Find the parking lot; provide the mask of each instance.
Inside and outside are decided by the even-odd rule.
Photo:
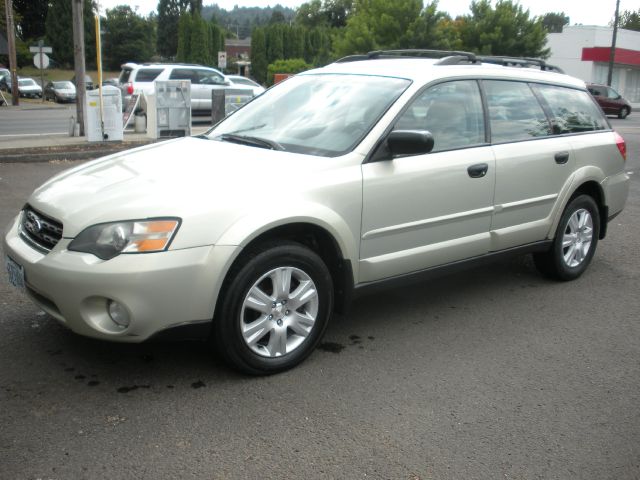
[[[358,299],[349,313],[331,323],[321,347],[302,365],[281,375],[259,378],[238,375],[214,358],[205,344],[181,343],[111,344],[71,334],[10,286],[3,270],[0,285],[0,479],[180,478],[511,479],[640,479],[640,247],[640,116],[637,112],[626,120],[611,120],[627,141],[631,189],[626,209],[612,223],[587,273],[574,282],[558,283],[543,279],[527,256]],[[68,162],[11,164],[0,163],[0,225],[5,226],[25,202],[32,189],[57,172],[76,164]]]

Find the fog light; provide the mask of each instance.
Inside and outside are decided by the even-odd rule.
[[[125,328],[129,326],[130,322],[129,314],[128,313],[124,306],[117,302],[109,299],[108,304],[108,312],[110,317],[112,321],[120,327]]]

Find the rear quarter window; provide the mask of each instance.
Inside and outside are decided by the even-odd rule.
[[[599,108],[587,91],[578,90],[565,87],[538,84],[536,88],[548,106],[553,115],[554,131],[555,134],[577,133],[593,131],[604,130],[609,128],[608,122]]]
[[[152,82],[162,73],[163,69],[141,69],[136,72],[135,81],[138,82]]]

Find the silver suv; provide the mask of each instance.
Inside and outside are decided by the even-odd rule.
[[[159,80],[191,80],[191,102],[192,112],[200,112],[210,114],[212,106],[212,90],[217,89],[224,89],[232,87],[232,82],[226,78],[224,74],[214,68],[189,64],[145,64],[125,63],[122,67],[118,82],[123,95],[123,107],[127,102],[130,96],[135,92],[140,92],[148,94],[154,92],[154,81]],[[233,89],[247,90],[253,97],[253,90],[252,86],[233,85]]]
[[[581,81],[552,71],[542,62],[482,58],[463,52],[411,52],[379,52],[353,57],[290,78],[261,95],[203,135],[154,144],[87,163],[54,177],[34,192],[3,238],[10,279],[46,311],[78,334],[122,342],[140,342],[156,334],[199,329],[234,367],[253,374],[276,373],[300,363],[318,344],[333,312],[342,310],[352,295],[382,284],[413,279],[505,254],[533,252],[536,265],[544,274],[560,280],[574,280],[586,270],[607,230],[607,222],[623,210],[630,181],[624,170],[625,143],[608,122]]]

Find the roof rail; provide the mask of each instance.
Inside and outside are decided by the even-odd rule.
[[[489,63],[507,66],[525,67],[538,66],[540,70],[561,73],[565,73],[562,69],[556,66],[548,64],[542,59],[523,57],[497,56],[478,56],[477,59],[484,63]]]
[[[455,56],[471,63],[475,63],[476,56],[472,52],[458,51],[434,50],[424,49],[401,49],[399,50],[382,50],[372,51],[365,54],[350,55],[340,59],[335,63],[343,63],[375,59],[387,58],[428,58],[441,59]]]
[[[559,73],[565,73],[562,69],[556,66],[548,64],[542,59],[523,57],[479,55],[470,52],[462,51],[431,50],[425,49],[405,49],[397,50],[380,50],[368,52],[367,54],[359,54],[347,56],[340,59],[335,63],[343,63],[375,59],[404,58],[428,58],[439,59],[434,65],[451,65],[488,63],[516,67],[529,67],[536,66],[545,71],[551,71]]]

